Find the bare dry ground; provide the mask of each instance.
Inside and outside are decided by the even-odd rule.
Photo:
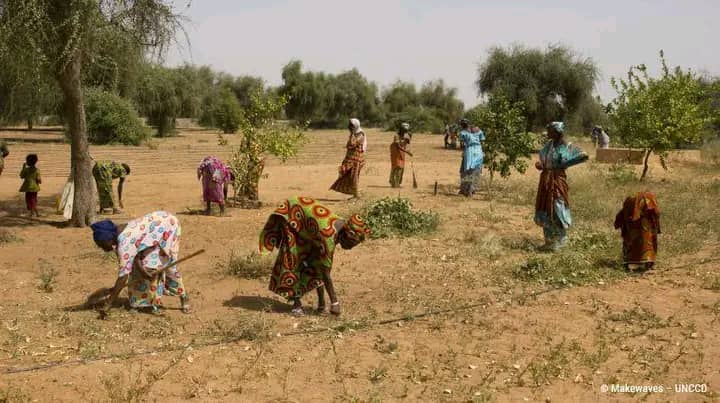
[[[590,163],[570,169],[571,200],[576,220],[570,250],[554,256],[537,253],[542,231],[531,221],[537,175],[533,170],[496,183],[469,201],[457,195],[459,152],[442,149],[442,136],[415,135],[413,164],[421,187],[413,191],[409,168],[400,191],[389,188],[388,133],[369,131],[369,161],[360,181],[364,196],[357,202],[328,190],[344,152],[345,133],[338,131],[314,131],[300,156],[284,165],[271,158],[260,191],[266,206],[259,210],[230,209],[227,217],[205,217],[194,213],[203,207],[194,168],[204,155],[228,156],[228,150],[217,146],[214,133],[195,131],[140,147],[93,147],[93,156],[127,162],[134,168],[127,182],[124,221],[161,208],[179,214],[183,227],[182,253],[186,254],[204,247],[209,252],[180,267],[193,302],[194,314],[182,315],[177,299],[164,299],[168,308],[160,318],[118,308],[103,322],[93,311],[73,309],[92,291],[115,282],[114,261],[94,246],[89,229],[61,228],[53,205],[68,173],[68,146],[45,141],[59,134],[2,132],[0,137],[13,138],[5,172],[0,179],[0,401],[147,401],[338,402],[445,401],[449,402],[532,401],[717,401],[720,391],[720,278],[717,259],[720,183],[718,169],[695,161],[674,163],[668,173],[653,165],[650,180],[643,185],[624,177],[629,170]],[[292,195],[312,196],[343,215],[360,210],[371,199],[398,195],[409,198],[418,209],[438,211],[442,220],[438,231],[413,238],[372,240],[350,251],[338,250],[333,271],[344,311],[340,318],[322,316],[290,317],[287,305],[267,290],[267,275],[254,279],[228,274],[229,255],[244,256],[256,250],[258,232],[277,201]],[[655,275],[628,275],[616,269],[620,244],[611,222],[626,193],[646,188],[657,192],[663,211],[662,254]],[[38,152],[44,178],[40,220],[21,218],[24,206],[17,173],[25,153]],[[665,393],[602,393],[602,384],[663,385]],[[706,384],[705,393],[675,393],[676,383]],[[425,311],[458,310],[423,316]]]

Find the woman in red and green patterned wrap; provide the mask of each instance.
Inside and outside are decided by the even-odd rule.
[[[318,313],[323,313],[326,307],[324,293],[326,288],[331,303],[330,312],[338,316],[341,312],[340,305],[337,299],[330,273],[332,268],[333,258],[336,245],[340,244],[343,249],[351,249],[366,239],[370,234],[370,228],[359,215],[353,215],[348,219],[341,218],[311,198],[298,196],[283,201],[270,216],[260,236],[260,252],[279,249],[270,280],[269,289],[293,302],[292,314],[297,315],[304,315],[301,300],[303,295],[315,289],[318,296]]]

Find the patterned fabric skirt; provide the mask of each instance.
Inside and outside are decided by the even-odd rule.
[[[212,175],[204,173],[202,177],[203,195],[203,200],[206,202],[212,202],[220,204],[224,204],[224,187],[223,183],[219,183],[213,180]]]
[[[474,169],[468,170],[462,172],[461,175],[460,193],[468,197],[472,196],[478,189],[480,181],[482,168],[478,168]]]
[[[625,264],[639,264],[655,262],[658,246],[657,232],[651,221],[644,217],[639,220],[625,223],[623,238],[623,256]]]
[[[92,168],[92,173],[96,183],[99,198],[100,208],[101,210],[115,207],[113,198],[112,175],[111,171],[108,169],[104,169],[96,165]]]
[[[162,267],[169,262],[168,257],[160,253],[160,247],[150,249],[146,249],[136,258],[134,267],[130,274],[128,285],[128,295],[131,308],[152,308],[156,309],[162,305],[161,301],[162,295],[186,297],[187,295],[181,276],[176,267],[172,267],[162,271]]]
[[[340,176],[329,189],[342,193],[355,196],[358,196],[359,191],[358,190],[360,173],[365,164],[364,157],[346,157],[341,166],[340,167]]]
[[[313,253],[317,251],[313,243],[302,240],[288,222],[282,221],[281,245],[272,272],[269,285],[269,290],[290,300],[301,297],[305,294],[324,285],[322,270],[316,269],[320,265],[313,264],[312,257]]]

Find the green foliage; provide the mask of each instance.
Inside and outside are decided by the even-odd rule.
[[[583,59],[570,49],[562,46],[550,46],[547,50],[529,49],[519,45],[506,49],[497,46],[489,50],[489,55],[479,68],[476,84],[480,93],[484,95],[496,94],[505,96],[511,103],[522,102],[526,119],[528,123],[527,132],[534,128],[543,127],[551,120],[566,120],[577,111],[582,103],[591,97],[592,91],[598,78],[598,68],[591,59]]]
[[[635,170],[633,168],[621,163],[617,164],[614,164],[609,168],[608,177],[612,182],[617,184],[624,185],[632,182],[636,180]]]
[[[433,212],[413,211],[411,202],[407,199],[399,198],[384,198],[368,205],[364,210],[364,216],[372,231],[372,238],[385,238],[395,236],[407,237],[434,231],[439,224],[440,220],[439,215]]]
[[[200,123],[206,127],[216,127],[222,130],[226,134],[236,133],[240,126],[243,115],[240,104],[232,91],[226,88],[221,88],[219,93],[208,97],[203,104],[203,112],[201,116]]]
[[[89,141],[93,144],[115,144],[140,145],[148,136],[148,131],[143,125],[136,111],[131,103],[115,94],[92,88],[85,91],[85,108]]]
[[[369,81],[355,69],[350,70],[337,75],[302,71],[302,63],[298,61],[293,61],[284,67],[282,72],[283,84],[279,89],[279,94],[283,96],[288,100],[285,111],[288,118],[301,122],[308,122],[315,127],[346,127],[348,118],[357,117],[366,126],[372,126],[383,121],[382,111],[378,94],[378,88],[376,84]]]
[[[649,77],[645,64],[631,67],[626,80],[612,78],[612,84],[618,94],[611,104],[611,118],[616,134],[623,143],[631,147],[644,149],[648,154],[657,152],[663,159],[668,151],[684,144],[693,144],[700,141],[702,129],[708,121],[702,106],[702,88],[696,75],[690,71],[685,72],[679,66],[672,70],[668,66],[661,50],[660,57],[662,68],[660,78]],[[641,179],[645,178],[648,166],[646,157],[645,165]]]
[[[239,146],[234,147],[230,163],[230,167],[235,176],[234,187],[242,199],[251,200],[259,200],[259,181],[263,176],[265,155],[269,154],[279,157],[283,163],[297,154],[305,141],[304,128],[277,123],[275,119],[286,105],[287,99],[282,96],[275,96],[258,92],[250,96],[248,105],[242,114],[239,125],[243,138]],[[219,142],[223,143],[225,139],[221,137]]]
[[[472,124],[480,127],[486,133],[486,139],[483,144],[484,160],[484,165],[490,172],[492,178],[497,171],[503,178],[509,177],[513,169],[523,174],[527,168],[527,161],[535,147],[535,136],[525,131],[526,123],[522,103],[512,104],[501,95],[491,95],[487,104],[470,110],[466,116]]]
[[[163,137],[173,134],[175,130],[175,123],[180,111],[181,105],[181,100],[178,95],[173,72],[161,66],[149,65],[144,70],[138,85],[138,91],[137,102],[141,113],[148,118],[148,124],[156,127],[158,136]]]
[[[419,92],[413,83],[398,81],[382,93],[383,105],[386,115],[386,124],[389,130],[396,130],[401,122],[410,122],[413,132],[423,132],[442,133],[446,123],[457,120],[463,113],[463,104],[457,97],[457,90],[453,88],[448,88],[442,80],[426,82]]]

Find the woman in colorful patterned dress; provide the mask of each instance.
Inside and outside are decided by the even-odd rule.
[[[412,136],[410,132],[410,125],[407,123],[402,123],[398,133],[394,136],[393,141],[390,146],[391,166],[391,172],[389,181],[392,188],[397,188],[401,186],[403,177],[405,162],[405,154],[412,156],[409,150],[409,147]]]
[[[461,184],[459,193],[467,197],[471,197],[478,188],[483,164],[483,152],[481,142],[485,140],[485,134],[478,128],[470,129],[468,119],[462,119],[460,123],[461,127],[460,139],[463,146],[463,155],[460,168]]]
[[[652,269],[656,260],[658,245],[657,235],[661,233],[660,224],[660,212],[655,195],[649,192],[639,192],[634,196],[628,197],[624,202],[622,210],[617,214],[614,225],[616,229],[620,229],[623,240],[623,256],[625,268],[629,269],[631,264],[642,266],[646,270]]]
[[[349,120],[348,129],[350,133],[346,147],[347,149],[345,158],[339,168],[339,177],[331,187],[332,190],[357,197],[360,195],[358,190],[360,173],[365,164],[365,159],[364,155],[367,149],[367,141],[366,136],[360,125],[360,121],[354,118]]]
[[[100,313],[107,313],[123,288],[127,285],[130,307],[138,309],[146,309],[158,314],[163,295],[179,296],[183,313],[190,313],[189,298],[178,269],[171,264],[178,260],[181,229],[179,220],[169,212],[157,211],[131,221],[126,225],[117,226],[109,219],[92,224],[93,236],[96,245],[107,252],[114,251],[118,254],[119,266],[118,278],[112,291]]]
[[[197,169],[197,173],[198,179],[202,179],[203,193],[203,199],[206,203],[206,207],[205,214],[209,215],[211,212],[211,203],[218,203],[222,215],[225,211],[225,201],[227,197],[227,187],[231,180],[231,171],[221,160],[213,156],[207,156],[201,162]]]
[[[587,161],[588,155],[564,139],[564,122],[552,122],[547,128],[547,136],[549,140],[540,151],[539,160],[534,165],[541,173],[538,188],[535,207],[535,220],[536,224],[543,227],[544,231],[545,244],[542,248],[554,251],[564,246],[567,240],[567,230],[572,224],[569,199],[569,188],[565,170],[570,167]]]
[[[96,182],[99,199],[101,213],[119,213],[124,206],[122,200],[123,187],[126,176],[130,174],[130,168],[128,164],[105,160],[100,160],[95,163],[92,170],[93,176]],[[118,206],[114,205],[112,183],[114,179],[119,179],[118,190]]]
[[[325,308],[324,292],[326,288],[331,304],[330,312],[338,316],[341,312],[330,273],[332,268],[334,252],[337,244],[341,245],[343,249],[351,249],[366,239],[370,234],[370,229],[360,216],[354,215],[346,220],[336,215],[313,199],[305,197],[294,197],[282,202],[278,208],[270,215],[260,236],[260,252],[271,251],[278,247],[279,252],[273,268],[269,286],[269,290],[294,302],[292,312],[295,316],[304,314],[301,302],[301,296],[315,289],[318,296],[318,312],[324,312]]]

